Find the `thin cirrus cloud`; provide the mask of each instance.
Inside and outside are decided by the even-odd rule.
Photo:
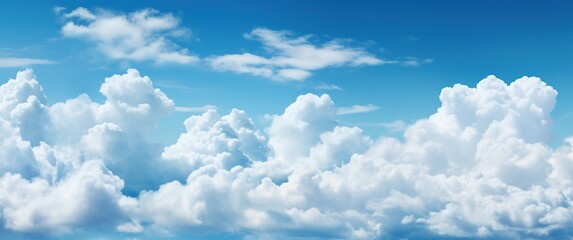
[[[140,61],[148,61],[160,64],[166,63],[187,64],[198,62],[199,58],[189,53],[189,50],[179,46],[174,42],[187,37],[191,34],[188,29],[180,26],[180,21],[170,13],[165,14],[153,9],[145,9],[126,14],[113,12],[101,9],[95,12],[80,7],[66,14],[62,8],[57,8],[55,12],[60,13],[65,22],[61,29],[63,36],[70,38],[81,38],[96,44],[98,50],[107,57],[114,60]]]
[[[331,67],[349,66],[354,67],[358,66],[379,65],[397,62],[393,61],[388,61],[381,59],[361,48],[351,47],[347,41],[338,40],[334,40],[321,44],[315,44],[310,41],[311,36],[296,36],[292,33],[288,31],[277,31],[265,28],[257,28],[248,33],[243,36],[248,39],[260,42],[268,53],[267,56],[256,55],[251,53],[231,54],[209,57],[207,61],[213,69],[223,71],[230,71],[243,74],[248,74],[280,81],[302,81],[311,76],[313,71]]]
[[[203,105],[205,106],[196,107],[192,107],[176,106],[175,109],[176,112],[197,113],[200,113],[205,112],[212,109],[217,109],[217,107],[213,105]]]
[[[383,127],[392,132],[401,132],[405,130],[408,125],[407,123],[401,120],[394,120],[396,121],[379,123],[374,124],[374,125]]]
[[[337,107],[329,95],[302,94],[280,114],[271,116],[267,129],[259,129],[245,111],[233,108],[228,114],[221,114],[213,108],[184,120],[185,130],[173,144],[159,147],[143,137],[167,115],[176,109],[173,101],[159,89],[155,88],[151,79],[134,69],[105,78],[100,90],[105,98],[103,103],[93,102],[87,94],[50,105],[32,70],[17,72],[16,77],[0,85],[0,168],[0,237],[11,236],[16,239],[61,237],[90,238],[96,235],[150,239],[166,237],[195,238],[215,233],[243,239],[294,239],[312,236],[332,239],[473,238],[537,238],[562,239],[572,234],[573,208],[573,137],[557,148],[550,147],[552,112],[556,103],[557,91],[537,77],[523,77],[508,84],[494,76],[487,76],[474,87],[458,84],[442,89],[439,98],[442,104],[435,113],[406,126],[402,140],[385,136],[375,139],[365,136],[360,128],[340,125],[337,119]]]
[[[332,84],[329,84],[323,83],[319,85],[314,88],[318,90],[329,91],[333,91],[335,90],[340,91],[344,89],[340,87],[340,86]]]
[[[429,64],[434,62],[434,60],[429,58],[424,59],[416,57],[405,57],[407,58],[403,58],[399,63],[403,66],[412,67],[417,67],[423,64]]]
[[[338,108],[336,114],[339,115],[347,115],[352,114],[369,112],[374,111],[379,109],[379,107],[375,105],[371,104],[367,104],[369,105],[355,105],[348,107],[342,107]]]
[[[0,68],[4,68],[23,67],[28,67],[34,65],[53,64],[57,63],[55,61],[44,59],[30,58],[8,57],[0,57]]]

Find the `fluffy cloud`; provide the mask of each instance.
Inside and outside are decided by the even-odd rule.
[[[116,75],[106,78],[99,91],[106,97],[106,101],[98,110],[97,120],[102,121],[110,121],[118,124],[124,130],[129,133],[135,133],[143,131],[148,131],[156,125],[160,117],[164,116],[174,111],[174,103],[161,90],[154,88],[150,79],[146,76],[141,76],[137,70],[133,69],[129,69],[126,74],[120,75]],[[139,125],[134,125],[133,122],[139,122]]]
[[[84,38],[97,44],[98,49],[106,56],[111,59],[119,60],[138,61],[152,61],[155,63],[167,63],[188,64],[198,61],[197,57],[189,54],[188,50],[180,47],[172,41],[189,35],[189,30],[179,26],[179,20],[170,14],[162,14],[155,10],[151,9],[146,9],[126,14],[100,10],[94,13],[85,8],[80,7],[68,13],[64,13],[62,16],[66,22],[61,30],[62,34],[66,37],[71,37]]]
[[[489,238],[557,238],[570,235],[573,222],[573,142],[570,138],[560,148],[550,148],[551,112],[556,103],[557,92],[538,78],[524,77],[508,84],[493,76],[486,77],[474,87],[459,85],[443,89],[440,95],[442,105],[435,113],[406,127],[403,140],[385,137],[373,140],[356,127],[341,126],[336,120],[337,108],[329,95],[301,95],[279,115],[270,116],[268,129],[259,130],[243,110],[233,109],[225,116],[212,109],[184,120],[185,130],[175,144],[163,147],[148,143],[144,134],[156,125],[160,117],[174,110],[173,102],[151,84],[151,80],[133,69],[124,74],[106,78],[100,90],[106,98],[104,103],[93,102],[86,94],[64,102],[47,105],[41,88],[30,70],[20,72],[17,77],[1,86],[0,119],[0,213],[4,224],[1,233],[74,235],[83,230],[140,237],[169,236],[202,236],[206,234],[236,234],[245,238],[333,238],[337,239],[482,237]],[[29,135],[38,129],[43,129],[42,135]],[[23,119],[38,118],[35,124]]]
[[[56,184],[52,184],[44,179],[37,178],[30,180],[25,179],[19,174],[6,173],[0,180],[0,206],[2,206],[2,216],[4,220],[4,227],[15,231],[34,232],[40,234],[47,232],[54,234],[61,234],[69,232],[78,227],[90,228],[95,227],[113,227],[114,223],[122,220],[122,214],[118,202],[122,195],[123,181],[105,168],[101,162],[95,161],[87,161],[78,169],[70,172]]]
[[[234,109],[227,115],[220,117],[216,110],[211,109],[199,116],[192,116],[183,122],[188,132],[181,135],[176,144],[167,147],[163,154],[164,159],[179,161],[184,166],[193,169],[208,165],[213,165],[219,168],[230,169],[235,166],[249,166],[252,162],[264,160],[268,151],[266,147],[266,140],[259,131],[255,130],[251,119],[247,117],[245,112],[240,110]]]
[[[4,119],[11,122],[11,125],[19,129],[24,139],[37,144],[45,131],[45,123],[47,119],[47,109],[45,105],[46,99],[41,86],[35,79],[35,76],[30,68],[17,74],[16,79],[10,79],[7,83],[0,86],[0,116]]]
[[[113,230],[122,219],[123,211],[119,206],[120,200],[126,198],[123,194],[128,193],[135,194],[141,190],[174,178],[156,176],[169,166],[155,162],[161,157],[161,147],[145,141],[145,134],[154,127],[160,117],[173,111],[175,104],[158,89],[154,89],[148,77],[139,75],[137,70],[131,69],[125,74],[106,78],[100,90],[107,100],[102,104],[95,103],[86,95],[48,106],[41,86],[36,80],[32,70],[28,69],[18,73],[15,78],[0,86],[0,158],[2,162],[0,166],[0,208],[5,228],[18,232],[29,232],[40,235],[72,233],[74,229],[95,227]],[[137,122],[143,124],[137,126],[132,123]],[[123,188],[126,181],[129,185]]]
[[[380,59],[360,48],[349,47],[344,41],[338,40],[334,40],[321,45],[315,45],[309,41],[310,36],[306,36],[294,37],[292,33],[285,31],[275,31],[264,28],[257,28],[245,35],[246,38],[261,42],[266,50],[268,50],[270,57],[265,57],[249,53],[237,54],[231,54],[211,57],[208,61],[214,69],[224,71],[231,71],[239,73],[254,75],[281,81],[301,81],[307,78],[311,75],[311,71],[329,67],[344,66],[378,65],[388,63],[390,63]]]

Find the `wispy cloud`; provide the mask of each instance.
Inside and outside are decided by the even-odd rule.
[[[419,66],[423,64],[429,64],[434,62],[434,60],[429,58],[424,58],[426,59],[414,57],[408,57],[400,61],[400,64],[403,66],[411,67],[415,67]]]
[[[407,123],[401,120],[394,120],[396,121],[379,123],[374,124],[374,125],[383,127],[392,132],[401,132],[405,130],[408,125]]]
[[[178,112],[197,113],[202,113],[212,109],[216,111],[217,107],[213,105],[204,105],[206,106],[194,107],[175,107],[175,111]]]
[[[1,68],[20,67],[27,67],[32,65],[51,64],[55,64],[56,62],[51,60],[43,59],[29,58],[7,57],[0,57],[0,66]]]
[[[269,56],[261,56],[250,53],[236,54],[230,54],[208,58],[208,61],[212,68],[222,71],[230,71],[238,73],[254,75],[280,81],[302,81],[312,75],[312,71],[332,67],[348,66],[353,67],[367,65],[378,65],[391,63],[381,59],[361,48],[348,46],[350,41],[336,40],[332,40],[323,44],[315,44],[310,41],[311,36],[294,36],[294,34],[288,31],[276,31],[264,28],[257,28],[245,35],[245,38],[257,41],[261,43],[267,51]]]
[[[335,90],[343,90],[342,88],[336,85],[334,85],[322,83],[322,84],[319,85],[315,87],[315,89],[320,90],[328,91]]]
[[[379,109],[379,107],[375,105],[371,104],[367,104],[369,105],[355,105],[348,107],[342,107],[338,108],[336,114],[339,115],[344,115],[369,112]]]
[[[399,38],[403,41],[408,42],[414,42],[419,40],[420,39],[414,36],[407,36]]]
[[[66,22],[61,30],[64,37],[77,38],[82,38],[95,43],[99,51],[109,58],[114,60],[143,61],[151,61],[155,63],[167,63],[186,64],[197,62],[199,58],[190,54],[188,50],[175,44],[174,40],[187,38],[190,34],[190,30],[180,26],[180,21],[170,13],[165,14],[153,9],[146,9],[125,14],[103,10],[93,12],[85,8],[81,7],[67,13],[61,8],[54,9]]]
[[[157,81],[155,84],[155,86],[162,88],[169,89],[173,89],[180,90],[186,92],[194,92],[195,90],[194,88],[187,86],[183,84],[180,84],[176,82],[170,81]]]

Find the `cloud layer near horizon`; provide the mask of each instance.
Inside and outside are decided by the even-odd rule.
[[[360,128],[340,125],[337,121],[337,108],[329,95],[302,94],[279,115],[271,116],[268,129],[258,129],[245,111],[234,109],[225,115],[212,108],[201,115],[192,115],[184,122],[185,130],[174,145],[162,146],[146,141],[146,134],[156,126],[161,117],[175,111],[174,102],[160,90],[155,88],[150,78],[131,68],[127,73],[106,78],[99,91],[107,98],[104,103],[94,102],[86,95],[49,105],[39,83],[31,70],[23,71],[0,87],[0,215],[4,224],[0,232],[34,236],[54,237],[72,235],[85,231],[115,232],[139,237],[184,236],[209,233],[227,233],[249,238],[377,238],[471,237],[512,238],[569,236],[573,218],[573,138],[557,149],[548,147],[552,120],[550,114],[556,103],[557,92],[538,78],[524,77],[507,84],[493,76],[483,79],[474,87],[460,85],[444,88],[440,95],[441,105],[435,113],[406,127],[403,141],[387,137],[375,139],[364,135]]]

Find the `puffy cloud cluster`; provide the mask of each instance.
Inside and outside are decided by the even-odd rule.
[[[2,233],[55,235],[76,234],[81,229],[139,237],[228,233],[245,238],[350,238],[354,239],[483,237],[488,238],[555,238],[570,235],[573,218],[573,140],[568,139],[564,145],[555,149],[548,146],[551,127],[551,114],[558,93],[538,78],[524,77],[508,84],[491,75],[473,87],[458,85],[443,89],[440,95],[441,105],[435,113],[406,127],[403,140],[386,137],[373,140],[356,127],[341,126],[336,120],[337,110],[329,95],[301,95],[280,114],[268,117],[270,124],[267,129],[258,129],[244,111],[234,109],[225,116],[213,109],[184,121],[185,130],[174,145],[162,147],[147,142],[145,135],[162,116],[174,110],[173,102],[133,68],[125,74],[107,78],[100,89],[106,100],[103,104],[92,102],[86,94],[64,102],[47,105],[42,90],[31,70],[24,71],[0,87],[0,162],[0,215],[4,223]]]
[[[249,53],[237,54],[230,54],[212,57],[208,60],[211,66],[216,70],[231,71],[238,73],[254,75],[281,81],[301,81],[307,78],[311,75],[311,71],[336,66],[344,66],[377,65],[395,62],[385,61],[380,59],[360,48],[353,48],[345,45],[344,41],[334,40],[322,45],[315,45],[309,41],[310,36],[292,37],[292,33],[285,31],[276,31],[264,28],[256,28],[249,33],[245,34],[245,38],[260,41],[270,54],[270,58]]]
[[[183,167],[190,167],[194,169],[204,166],[212,165],[218,168],[222,168],[229,169],[235,166],[248,166],[257,161],[263,161],[266,157],[267,148],[266,145],[266,139],[259,131],[255,130],[251,119],[247,117],[246,113],[240,110],[234,109],[227,115],[220,117],[216,110],[211,109],[201,115],[192,116],[184,122],[187,132],[181,135],[176,144],[166,147],[163,153],[163,159],[178,161]]]
[[[189,30],[179,26],[179,20],[170,14],[160,14],[157,10],[151,9],[146,9],[130,13],[127,15],[104,10],[100,10],[94,13],[84,7],[80,7],[68,13],[63,13],[62,17],[66,22],[61,31],[65,37],[71,37],[84,38],[95,43],[100,51],[106,56],[112,59],[119,60],[142,61],[152,61],[156,63],[170,63],[187,64],[195,62],[199,60],[197,56],[190,55],[187,49],[181,48],[174,43],[173,40],[189,36]],[[59,13],[63,10],[59,8]]]
[[[152,159],[160,157],[161,147],[141,140],[145,133],[153,128],[159,117],[173,111],[173,102],[159,90],[153,88],[148,77],[142,77],[137,70],[131,69],[124,75],[115,75],[107,79],[102,85],[101,92],[108,98],[104,104],[94,103],[85,95],[48,106],[41,86],[36,80],[33,71],[29,69],[18,73],[15,78],[0,86],[0,145],[2,194],[0,204],[6,228],[21,231],[29,231],[68,232],[72,227],[89,226],[117,221],[121,211],[117,206],[117,201],[122,195],[122,190],[141,189],[148,187],[154,176],[145,171],[151,171]],[[121,175],[124,180],[110,172],[108,168]],[[124,189],[124,181],[134,184]],[[100,207],[110,208],[110,212],[100,211]],[[140,127],[133,125],[135,121],[143,123]],[[117,213],[112,212],[114,205]]]

